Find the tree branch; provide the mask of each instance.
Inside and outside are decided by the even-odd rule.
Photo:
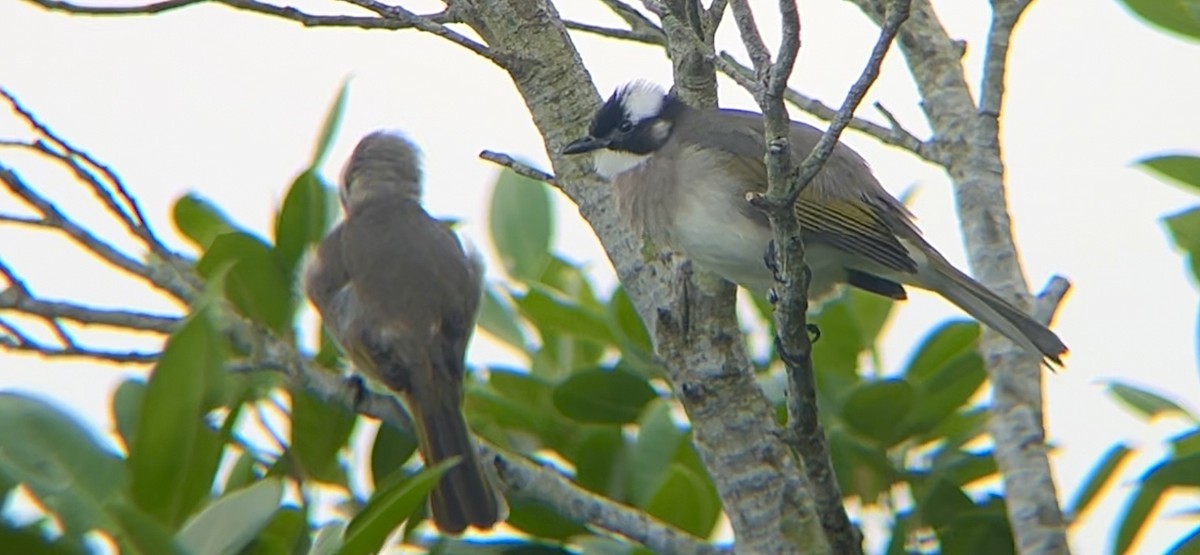
[[[505,487],[543,503],[582,522],[641,543],[656,551],[687,554],[717,554],[726,551],[633,509],[575,486],[555,471],[489,447],[487,456],[504,470]],[[295,346],[242,317],[227,301],[219,303],[220,321],[233,344],[252,354],[248,360],[231,361],[227,370],[270,369],[283,372],[292,386],[303,388],[326,400],[345,406],[360,414],[375,417],[401,429],[412,430],[412,422],[393,396],[364,390],[357,380],[349,380],[320,367],[297,351]],[[201,290],[190,285],[200,280],[182,259],[161,260],[152,256],[146,263],[120,253],[116,248],[60,213],[49,200],[37,193],[12,170],[0,165],[0,180],[43,215],[38,224],[63,231],[87,251],[99,255],[120,268],[149,282],[154,288],[172,293],[185,304],[198,300]],[[60,319],[137,331],[172,333],[180,324],[182,318],[89,307],[73,303],[44,301],[35,297],[22,279],[0,259],[0,274],[10,285],[0,292],[0,310],[41,318],[57,327]],[[10,321],[0,317],[0,348],[50,357],[79,357],[122,363],[147,363],[155,361],[161,352],[112,351],[76,345],[64,330],[56,331],[64,345],[54,346],[35,340]],[[42,155],[61,161],[54,151],[37,149]],[[89,186],[84,176],[75,176]],[[98,201],[112,209],[102,198]]]
[[[484,150],[478,155],[482,159],[487,160],[512,170],[519,175],[548,184],[556,188],[561,188],[561,186],[553,175],[516,160],[508,154],[500,153],[489,150]]]
[[[1009,38],[1017,20],[1030,3],[1026,0],[993,0],[993,17],[984,64],[984,88],[979,106],[973,101],[961,64],[962,45],[951,39],[938,20],[929,0],[913,0],[912,16],[898,35],[898,42],[921,95],[921,104],[947,163],[946,169],[954,184],[955,198],[971,268],[977,279],[1001,295],[1017,302],[1017,306],[1028,306],[1028,290],[1018,258],[1007,207],[1003,164],[997,132]],[[1004,483],[1007,512],[1020,554],[1069,554],[1065,525],[1050,468],[1043,424],[1040,360],[991,330],[985,330],[980,346],[993,388],[989,430],[995,442],[994,455]],[[878,24],[883,20],[882,0],[851,0]]]

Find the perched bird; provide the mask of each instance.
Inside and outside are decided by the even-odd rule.
[[[430,496],[432,519],[442,532],[457,534],[469,526],[492,528],[503,512],[503,501],[483,473],[461,411],[465,353],[480,305],[482,269],[478,261],[468,256],[452,231],[426,213],[420,204],[422,172],[416,147],[400,136],[379,132],[364,137],[354,150],[344,170],[339,191],[346,217],[321,243],[305,273],[305,292],[319,311],[326,326],[359,372],[402,395],[415,421],[420,451],[428,466],[456,456],[460,462],[444,474]]]
[[[594,153],[595,172],[612,182],[622,213],[637,232],[682,252],[702,268],[762,294],[774,285],[773,274],[763,262],[772,238],[768,217],[745,199],[748,192],[766,192],[765,142],[761,114],[733,109],[694,109],[651,83],[635,82],[617,89],[596,113],[587,136],[567,144],[563,154]],[[810,297],[818,299],[831,293],[839,282],[894,299],[906,299],[905,284],[937,292],[981,322],[1035,354],[1059,364],[1067,348],[1055,333],[953,266],[922,237],[906,207],[886,191],[873,176],[866,162],[848,146],[838,143],[818,175],[800,195],[795,206],[806,248],[806,262],[811,269]],[[792,121],[789,138],[794,158],[805,157],[822,136],[822,130]]]

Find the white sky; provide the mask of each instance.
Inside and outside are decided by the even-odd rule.
[[[0,4],[0,82],[54,129],[120,172],[159,231],[179,244],[168,216],[174,199],[191,190],[212,199],[236,221],[267,236],[288,183],[305,164],[326,108],[343,77],[354,76],[346,116],[325,171],[332,178],[359,137],[375,128],[403,128],[426,152],[427,204],[433,213],[465,219],[464,233],[476,244],[488,249],[485,214],[496,168],[475,157],[484,148],[508,152],[548,166],[541,141],[506,74],[462,49],[418,32],[305,29],[295,24],[206,4],[151,18],[88,19],[46,13],[19,2]],[[1075,283],[1055,326],[1072,350],[1066,371],[1046,376],[1047,416],[1060,495],[1070,498],[1097,457],[1118,439],[1146,449],[1105,499],[1071,534],[1076,553],[1107,552],[1130,482],[1158,455],[1162,438],[1183,429],[1178,421],[1143,424],[1120,409],[1101,391],[1104,381],[1116,378],[1154,387],[1199,412],[1196,351],[1197,295],[1158,218],[1195,203],[1195,198],[1130,167],[1133,160],[1155,153],[1200,145],[1200,47],[1150,30],[1111,1],[1050,0],[1034,4],[1015,36],[1003,123],[1011,207],[1028,276],[1035,289],[1057,272]],[[171,307],[123,277],[77,255],[62,241],[0,226],[2,256],[42,295],[111,306]],[[803,49],[792,85],[835,106],[857,74],[876,36],[872,25],[847,2],[802,1]],[[139,369],[101,367],[85,361],[56,362],[0,352],[0,389],[32,392],[54,398],[104,431],[111,428],[107,402],[112,386]],[[927,236],[955,263],[964,264],[948,181],[937,169],[852,132],[845,140],[863,154],[892,193],[920,187],[913,207]],[[603,95],[622,82],[643,77],[669,85],[670,65],[658,50],[578,35],[575,39]],[[938,297],[919,293],[900,310],[884,345],[889,369],[903,363],[917,337],[956,311]],[[918,136],[927,130],[901,57],[893,53],[860,114],[879,121],[869,104],[879,100]],[[601,283],[612,284],[612,270],[570,201],[559,197],[556,248],[590,267]],[[987,2],[939,1],[940,16],[953,36],[967,40],[969,81],[977,83],[987,25]],[[5,152],[26,178],[89,223],[102,221],[87,208],[94,201],[64,176]],[[1171,513],[1188,504],[1169,504],[1136,552],[1159,553],[1191,527]],[[558,2],[567,16],[618,25],[597,2]],[[511,355],[478,340],[471,357],[478,362],[510,360]],[[727,82],[722,91],[724,105],[753,108],[750,98]],[[25,136],[8,114],[0,116],[0,136]],[[733,23],[727,20],[721,44],[740,53]],[[773,27],[772,2],[759,2],[759,22]],[[294,5],[329,12],[335,4],[309,0]],[[16,200],[0,195],[0,212],[19,211]],[[417,11],[438,9],[427,1],[404,4]]]

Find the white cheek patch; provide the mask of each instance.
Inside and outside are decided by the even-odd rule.
[[[638,122],[660,115],[664,101],[665,91],[657,85],[646,81],[635,81],[627,86],[623,94],[622,107],[627,119],[633,122]]]
[[[627,152],[602,149],[594,152],[594,166],[596,173],[610,181],[617,176],[639,166],[649,160],[650,155],[641,155]]]

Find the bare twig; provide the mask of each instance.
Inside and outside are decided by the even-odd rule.
[[[789,370],[789,442],[802,457],[809,480],[813,484],[823,526],[836,553],[862,553],[860,536],[850,523],[832,467],[828,446],[818,419],[815,384],[811,362],[811,344],[806,325],[808,272],[804,262],[804,247],[794,206],[799,194],[818,173],[869,87],[877,77],[881,63],[908,11],[907,0],[896,0],[889,6],[887,19],[865,68],[850,90],[828,129],[804,160],[793,170],[788,137],[791,123],[783,106],[787,79],[791,72],[799,44],[799,22],[794,2],[781,2],[784,26],[779,58],[772,63],[745,0],[734,0],[731,6],[753,66],[753,78],[736,68],[727,56],[722,66],[754,95],[763,112],[767,150],[768,190],[764,195],[752,195],[751,202],[768,213],[774,230],[775,260],[779,281],[785,286],[777,292],[776,319],[780,354]]]
[[[484,150],[479,155],[479,157],[510,169],[519,175],[538,181],[546,183],[558,189],[560,186],[555,177],[555,176],[516,160],[509,155],[488,150]]]
[[[58,11],[79,15],[102,16],[122,16],[155,15],[176,9],[204,3],[219,4],[239,10],[252,12],[293,21],[307,27],[355,27],[369,30],[373,29],[394,30],[413,28],[412,24],[396,19],[370,16],[316,15],[288,6],[280,6],[254,0],[184,0],[159,2],[138,6],[92,6],[53,0],[25,0],[51,11]]]
[[[103,202],[108,210],[122,222],[130,233],[141,239],[150,250],[162,256],[170,256],[170,251],[163,242],[159,240],[148,223],[139,205],[129,192],[122,180],[107,166],[101,163],[85,151],[76,148],[40,121],[8,91],[0,86],[0,93],[10,104],[15,112],[38,133],[51,143],[61,149],[62,153],[56,152],[40,140],[32,146],[45,154],[55,157],[73,170],[75,174],[83,180]],[[104,178],[103,181],[75,160],[82,160],[85,164],[99,171]],[[117,193],[123,203],[118,203],[110,187]]]
[[[112,351],[69,345],[58,347],[44,344],[35,340],[24,334],[14,325],[0,318],[0,329],[5,332],[8,336],[0,336],[0,344],[8,350],[35,353],[42,357],[53,358],[84,358],[119,363],[147,363],[152,362],[160,356],[160,352]]]
[[[44,318],[63,319],[74,321],[82,324],[106,326],[130,330],[149,331],[167,334],[173,332],[178,326],[180,321],[179,317],[156,315],[133,311],[96,308],[72,303],[40,300],[18,290],[12,288],[0,293],[0,310],[12,310]]]
[[[664,45],[666,41],[665,36],[661,34],[650,34],[633,30],[618,29],[614,28],[593,25],[585,23],[573,21],[563,22],[568,29],[576,30],[613,38],[654,45]]]

